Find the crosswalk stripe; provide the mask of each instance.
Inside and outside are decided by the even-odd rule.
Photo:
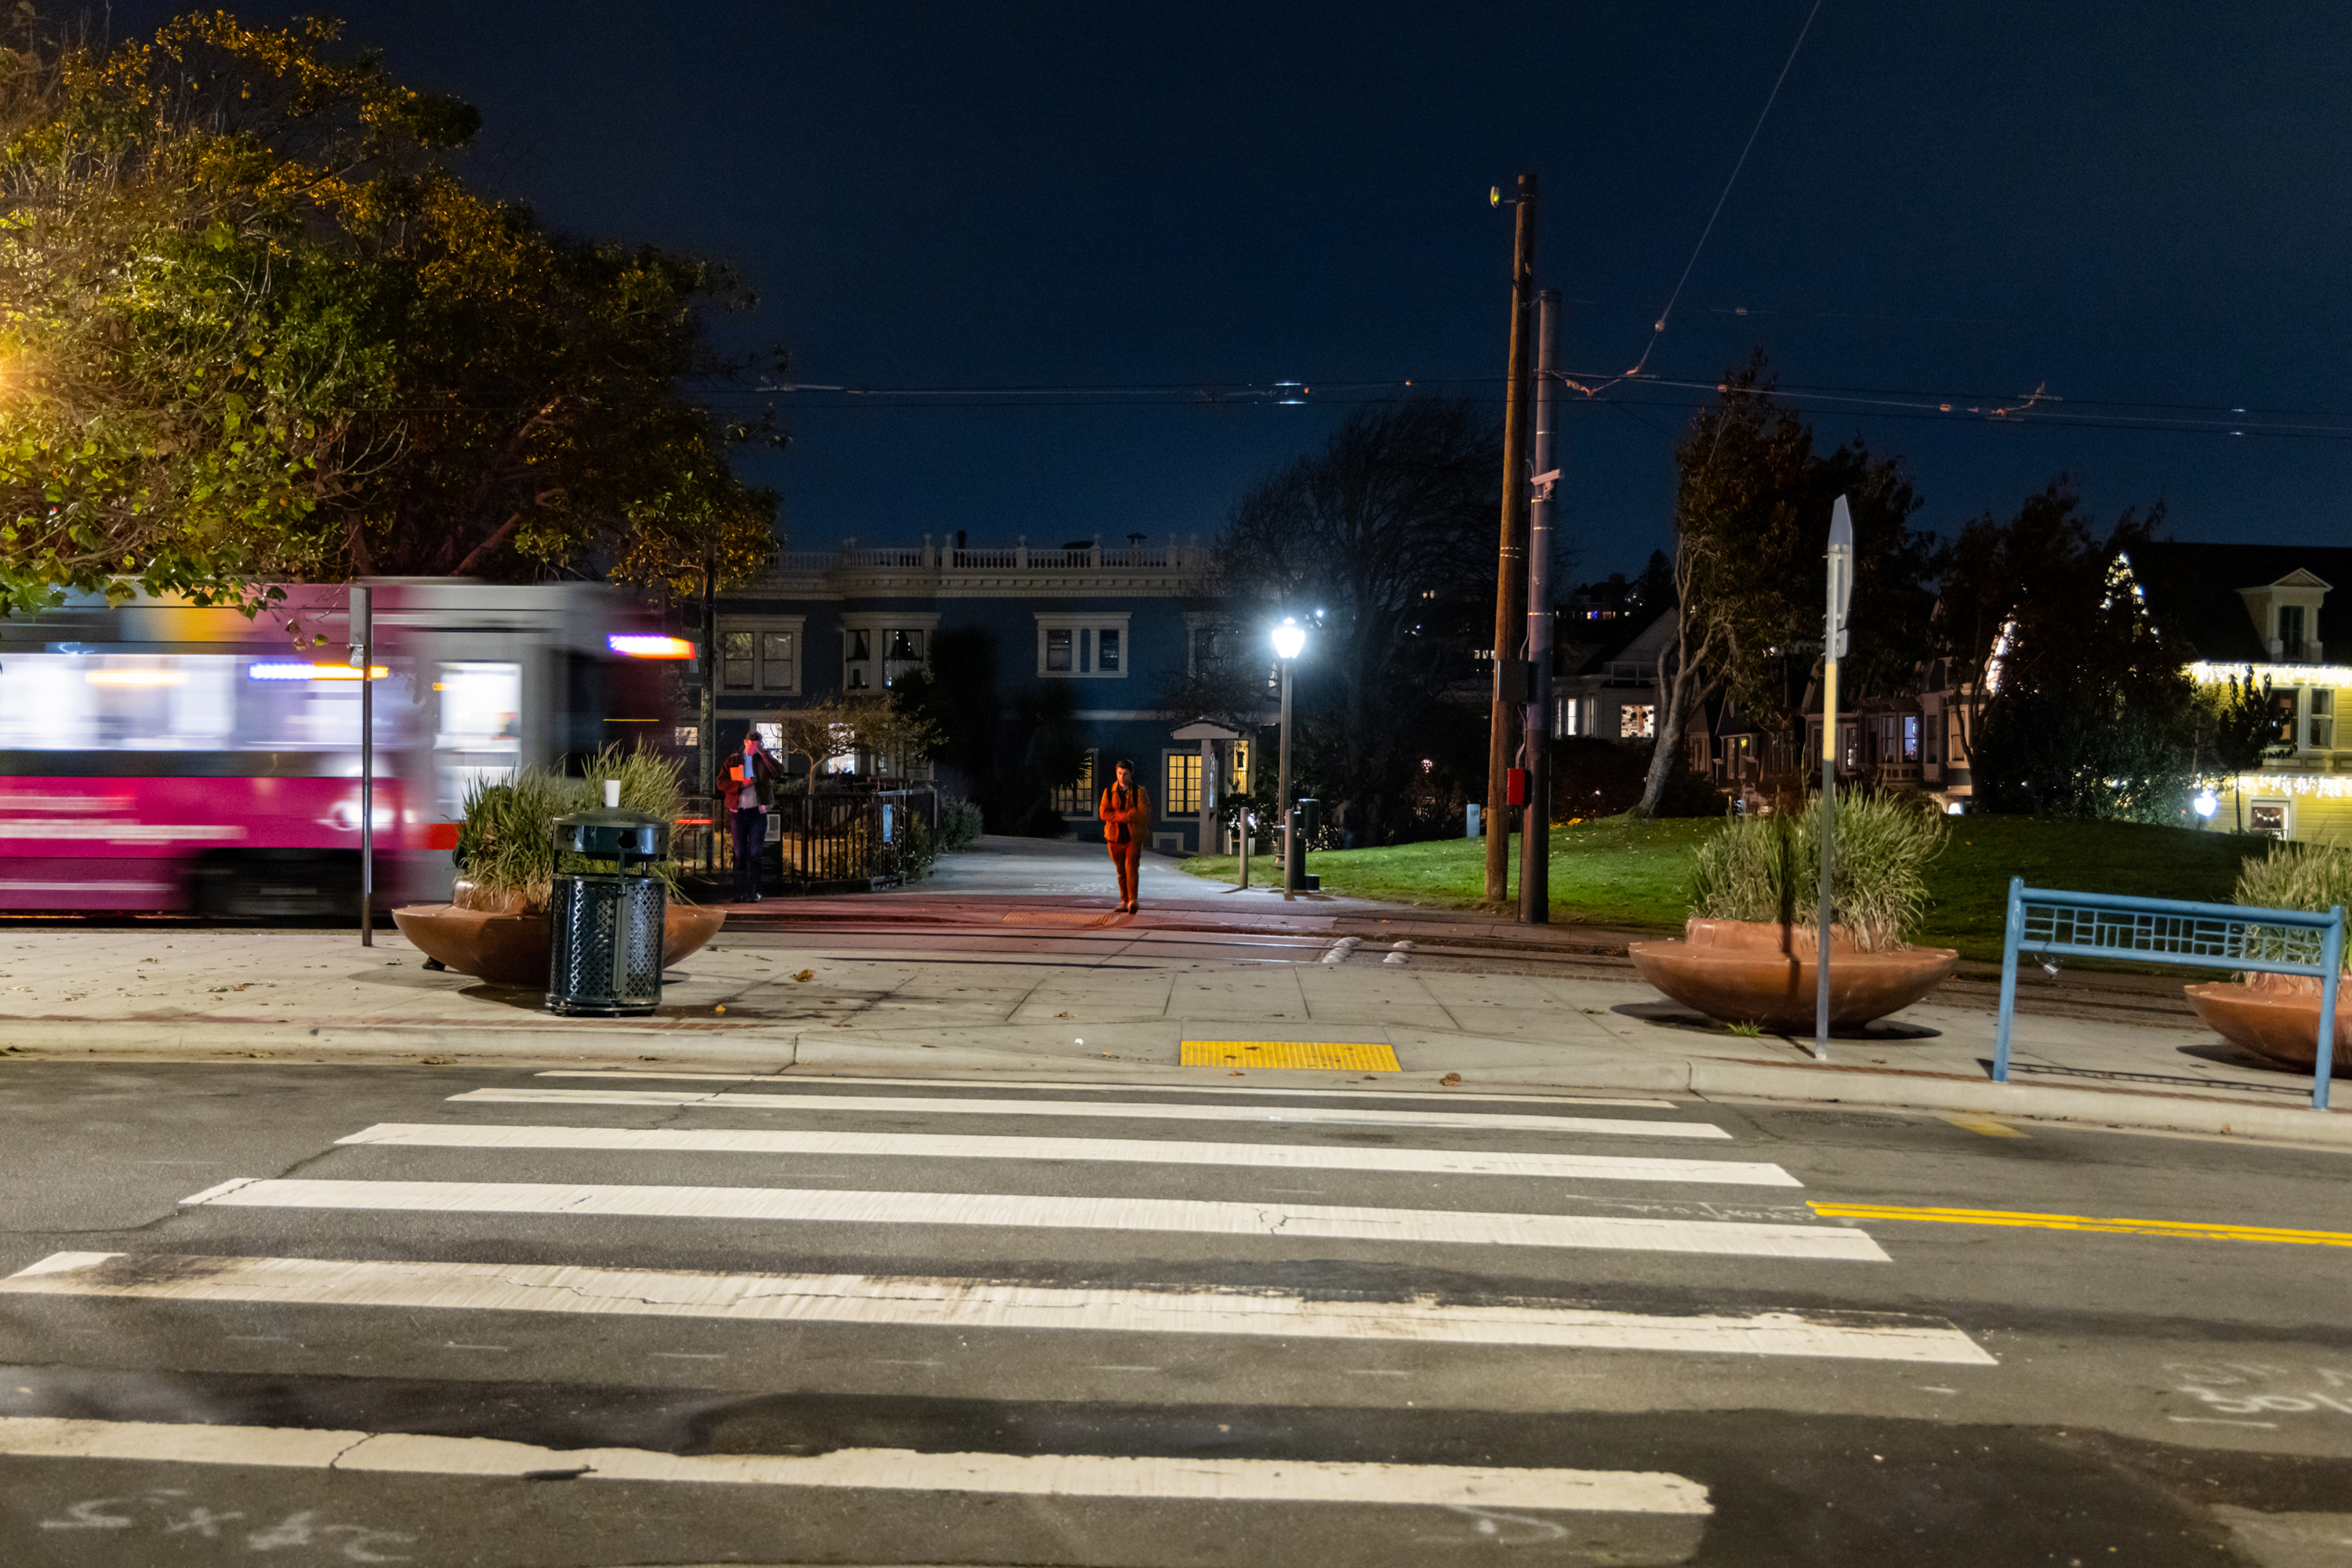
[[[1370,1089],[1192,1083],[1167,1084],[1068,1082],[1056,1079],[1050,1083],[1055,1092],[1165,1094],[1345,1099],[1431,1098],[1462,1101],[1580,1105],[1630,1109],[1675,1110],[1676,1104],[1669,1100],[1559,1094],[1477,1092],[1440,1087],[1423,1093],[1403,1086]],[[1022,1086],[1006,1080],[788,1074],[781,1072],[733,1073],[646,1068],[598,1068],[594,1069],[543,1069],[532,1075],[539,1078],[600,1079],[642,1079],[877,1086],[929,1089],[1001,1089]]]
[[[183,1200],[184,1205],[435,1213],[491,1213],[1101,1230],[1461,1245],[1496,1245],[1865,1261],[1891,1261],[1865,1232],[1830,1226],[1158,1199],[887,1191],[851,1192],[780,1188],[514,1183],[356,1181],[299,1179],[235,1179]]]
[[[1404,1341],[1423,1343],[1825,1358],[1962,1365],[1998,1364],[1961,1331],[1940,1320],[1832,1315],[1826,1321],[1780,1310],[1748,1314],[1653,1315],[1555,1305],[1496,1305],[1417,1296],[1393,1300],[1352,1300],[1216,1287],[1076,1288],[940,1277],[730,1274],[522,1264],[58,1253],[0,1282],[0,1293],[144,1300],[713,1319],[744,1322],[836,1323],[956,1330],[1044,1330],[1317,1340]]]
[[[496,1439],[273,1427],[211,1426],[41,1417],[0,1417],[0,1454],[48,1458],[125,1459],[326,1470],[502,1478],[566,1474],[583,1479],[1208,1501],[1338,1502],[1693,1515],[1712,1513],[1706,1488],[1672,1473],[1226,1458],[940,1453],[853,1448],[810,1456],[678,1455],[623,1448],[552,1449]]]
[[[449,1096],[451,1102],[591,1105],[649,1105],[760,1110],[813,1115],[853,1111],[1170,1121],[1218,1121],[1284,1125],[1364,1125],[1722,1140],[1731,1134],[1712,1123],[1492,1113],[1213,1104],[1147,1104],[1026,1100],[814,1095],[640,1089],[485,1089]]]
[[[345,1145],[516,1150],[589,1150],[639,1152],[719,1152],[851,1157],[909,1157],[1145,1163],[1796,1187],[1802,1184],[1778,1165],[1761,1163],[1560,1154],[1174,1141],[743,1130],[635,1129],[534,1125],[415,1124],[377,1124],[337,1141]]]

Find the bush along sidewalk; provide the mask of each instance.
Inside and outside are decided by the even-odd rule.
[[[1949,975],[1959,955],[1951,949],[1913,947],[1908,941],[1928,904],[1926,868],[1943,851],[1949,836],[1944,818],[1910,798],[1882,795],[1847,797],[1837,802],[1832,853],[1832,930],[1821,932],[1819,890],[1827,814],[1819,801],[1802,816],[1737,818],[1694,853],[1686,940],[1630,944],[1629,952],[1641,976],[1671,999],[1737,1029],[1810,1033],[1817,1019],[1826,953],[1828,1024],[1832,1028],[1853,1028],[1916,1003]]]

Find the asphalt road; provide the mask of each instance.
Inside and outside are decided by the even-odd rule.
[[[2248,1239],[2244,1227],[2352,1229],[2352,1163],[2339,1153],[1887,1114],[1544,1097],[1428,1100],[1334,1076],[1322,1094],[1193,1083],[1167,1087],[536,1074],[469,1068],[0,1063],[0,1563],[1339,1563],[2352,1564],[2352,1249],[2310,1238]],[[2067,1229],[1986,1222],[1988,1212],[2168,1222],[2183,1229]]]

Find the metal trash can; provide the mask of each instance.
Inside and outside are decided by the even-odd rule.
[[[1287,837],[1286,886],[1293,891],[1319,890],[1319,876],[1306,872],[1304,868],[1307,840],[1320,830],[1320,801],[1313,797],[1299,797],[1292,808],[1292,831]]]
[[[667,895],[665,882],[646,867],[667,854],[669,824],[610,804],[604,808],[554,819],[556,862],[551,901],[552,925],[547,1010],[563,1016],[627,1016],[655,1014],[660,1005]],[[608,802],[616,800],[618,791],[608,787]]]

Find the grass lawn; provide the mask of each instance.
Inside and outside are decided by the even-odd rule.
[[[1998,816],[1952,818],[1949,847],[1928,869],[1933,901],[1917,941],[1958,949],[1969,958],[1999,960],[2009,878],[2021,875],[2030,886],[2227,902],[2242,858],[2267,850],[2269,839],[2164,827]],[[1555,921],[1672,930],[1682,924],[1693,847],[1723,825],[1716,818],[1642,820],[1619,816],[1553,830],[1550,890]],[[1307,867],[1329,891],[1391,901],[1459,908],[1482,905],[1484,845],[1465,839],[1308,855]],[[1182,868],[1209,879],[1233,880],[1236,862],[1228,857],[1191,858]],[[1254,879],[1276,871],[1274,857],[1256,858]],[[1510,857],[1512,888],[1517,885],[1517,846]]]

